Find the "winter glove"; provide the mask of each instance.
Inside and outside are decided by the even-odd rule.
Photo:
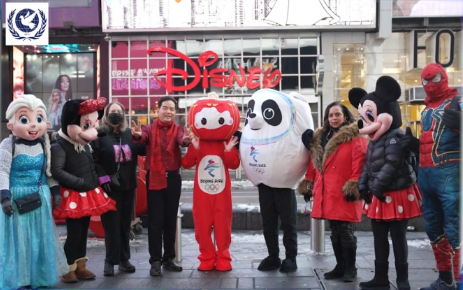
[[[375,196],[378,200],[382,202],[386,202],[386,197],[382,194],[384,193],[377,193],[379,194],[375,194]]]
[[[311,129],[307,129],[302,135],[302,141],[307,150],[310,150],[310,144],[313,138],[313,133],[315,132]]]
[[[54,204],[53,207],[54,209],[58,207],[59,207],[60,204],[62,199],[61,197],[60,190],[59,186],[54,186],[50,188],[50,191],[52,195],[54,200]]]
[[[363,190],[361,190],[360,193],[361,198],[366,202],[364,203],[370,204],[372,202],[369,191],[365,189]]]
[[[358,190],[358,182],[354,180],[348,180],[343,186],[341,190],[342,190],[344,197],[347,202],[360,200],[361,198],[360,194]]]
[[[1,204],[2,205],[2,209],[5,214],[9,216],[10,216],[14,213],[14,209],[10,199],[4,199]]]
[[[451,129],[456,130],[460,130],[461,116],[461,111],[450,109],[444,109],[444,111],[442,119],[443,124]]]
[[[418,155],[419,151],[419,139],[413,136],[412,132],[410,127],[408,127],[407,126],[405,135],[402,135],[400,140],[400,144],[403,149],[412,151],[416,155]]]
[[[105,183],[101,185],[104,190],[106,193],[110,193],[112,191],[110,185],[110,183],[108,182],[106,183]]]
[[[241,131],[237,131],[232,135],[238,137],[238,142],[235,146],[238,151],[239,149],[239,145],[242,133]]]
[[[313,186],[313,181],[310,181],[306,179],[303,179],[299,184],[297,188],[297,191],[298,193],[303,195],[305,201],[308,202],[310,201],[313,195],[313,190],[312,192]]]

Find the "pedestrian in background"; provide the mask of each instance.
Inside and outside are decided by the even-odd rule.
[[[190,137],[185,135],[183,127],[174,123],[177,105],[176,100],[168,95],[158,101],[159,108],[158,118],[153,120],[153,124],[145,125],[142,129],[139,121],[137,125],[132,119],[132,129],[133,142],[146,145],[146,162],[145,160],[148,213],[148,238],[151,268],[150,276],[161,276],[161,264],[166,270],[179,271],[184,270],[174,261],[175,255],[175,240],[177,215],[181,191],[181,177],[179,171],[181,164],[181,157],[180,146],[187,146],[191,141]],[[161,252],[164,245],[164,253]]]
[[[103,184],[104,191],[116,202],[116,211],[109,211],[101,215],[101,218],[105,233],[106,256],[104,270],[104,276],[114,276],[114,265],[119,265],[119,270],[125,272],[132,273],[136,270],[135,266],[130,263],[130,248],[129,241],[131,226],[131,222],[134,210],[134,206],[135,194],[137,186],[137,161],[139,155],[145,155],[145,149],[143,145],[137,145],[132,142],[131,131],[127,129],[128,125],[126,119],[125,112],[125,108],[120,102],[112,102],[105,107],[104,114],[102,118],[102,126],[106,132],[106,136],[100,138],[92,142],[92,146],[97,170],[99,176],[111,176],[111,182]]]
[[[347,107],[336,101],[327,106],[324,115],[324,126],[316,131],[310,144],[310,158],[309,167],[304,180],[299,184],[298,192],[304,195],[304,199],[308,201],[313,198],[312,218],[329,220],[332,244],[337,264],[333,270],[324,274],[325,279],[331,279],[342,278],[344,282],[351,282],[357,277],[357,270],[355,266],[356,259],[357,239],[354,233],[354,223],[361,222],[362,208],[361,198],[357,186],[358,182],[365,160],[367,145],[367,140],[360,135],[357,124]]]

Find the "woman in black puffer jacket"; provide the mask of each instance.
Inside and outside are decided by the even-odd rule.
[[[389,289],[388,272],[389,245],[388,236],[390,231],[393,247],[397,277],[397,288],[403,290],[410,289],[408,278],[408,249],[406,236],[408,220],[421,215],[421,196],[416,181],[416,175],[411,165],[410,160],[412,153],[405,148],[408,144],[401,140],[404,135],[400,127],[402,125],[400,108],[397,101],[401,93],[400,85],[391,77],[383,76],[378,79],[375,92],[368,94],[362,89],[354,88],[349,93],[349,99],[353,106],[357,107],[361,118],[359,125],[360,133],[369,135],[370,142],[367,149],[366,160],[358,184],[359,192],[365,201],[364,212],[371,220],[374,237],[375,257],[375,275],[372,281],[359,283],[360,289]]]

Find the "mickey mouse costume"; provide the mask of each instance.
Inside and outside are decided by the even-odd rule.
[[[87,262],[86,251],[87,233],[91,216],[101,214],[109,210],[115,210],[115,203],[104,191],[99,185],[110,182],[109,176],[98,177],[89,142],[98,138],[98,120],[101,118],[106,99],[100,98],[96,100],[81,100],[77,99],[66,102],[63,108],[61,120],[61,128],[56,139],[52,144],[51,149],[52,156],[51,161],[51,171],[55,179],[59,182],[62,199],[60,206],[53,211],[55,218],[66,219],[67,237],[64,248],[70,272],[62,277],[63,283],[75,282],[79,279],[92,279],[96,276],[85,267]]]
[[[421,196],[416,183],[416,176],[409,159],[412,153],[406,149],[401,141],[403,137],[400,107],[397,101],[401,93],[400,85],[390,76],[382,76],[377,80],[375,92],[368,94],[361,88],[354,88],[349,91],[349,99],[352,105],[358,108],[361,119],[358,123],[360,133],[368,135],[370,140],[367,151],[366,161],[358,185],[359,192],[365,201],[364,212],[371,220],[374,237],[375,257],[375,275],[372,281],[359,283],[360,288],[364,289],[389,288],[388,273],[388,264],[389,250],[388,233],[391,232],[397,275],[397,289],[410,289],[408,278],[408,249],[406,235],[408,219],[420,216],[421,212]]]

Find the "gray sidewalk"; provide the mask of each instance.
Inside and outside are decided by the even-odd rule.
[[[50,288],[85,289],[358,289],[359,282],[373,279],[374,260],[373,237],[371,232],[356,231],[358,239],[357,261],[358,273],[357,281],[350,283],[344,283],[338,280],[324,280],[323,273],[332,269],[336,263],[330,241],[328,232],[325,237],[326,245],[326,253],[321,255],[313,253],[310,249],[310,232],[304,231],[298,232],[299,253],[297,258],[298,268],[297,272],[286,274],[278,271],[262,272],[257,270],[260,261],[267,256],[267,251],[261,231],[235,230],[232,233],[231,253],[233,270],[226,272],[211,271],[207,272],[201,272],[197,270],[199,263],[197,257],[199,253],[193,229],[182,229],[182,265],[184,270],[180,273],[163,271],[161,277],[152,277],[148,274],[150,268],[146,228],[144,232],[131,242],[131,261],[137,268],[135,273],[129,274],[118,271],[115,265],[115,277],[103,277],[103,269],[105,253],[104,240],[89,239],[87,254],[90,259],[87,265],[97,276],[96,280],[88,281],[80,281],[74,284],[65,284],[61,282]],[[408,232],[409,248],[409,273],[412,290],[428,285],[437,278],[434,259],[427,235],[423,232]],[[391,289],[395,289],[395,278],[394,259],[391,246],[389,278],[391,282]],[[66,233],[65,226],[58,226],[60,237],[64,240]],[[284,259],[284,249],[280,235],[280,257]]]

